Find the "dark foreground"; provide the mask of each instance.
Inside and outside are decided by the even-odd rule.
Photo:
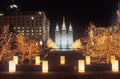
[[[65,52],[63,51],[61,52],[59,51],[55,52],[51,52],[46,59],[47,59],[49,63],[48,62],[49,66],[49,72],[47,73],[43,73],[42,70],[42,66],[40,65],[37,66],[33,64],[21,64],[16,66],[16,72],[12,73],[8,72],[8,64],[0,64],[0,79],[120,79],[120,72],[112,72],[111,69],[111,65],[109,64],[98,64],[86,65],[86,69],[85,72],[81,73],[77,72],[77,61],[80,59],[84,59],[84,56],[83,56],[79,53],[72,51],[68,51],[70,52],[66,51]],[[64,65],[60,65],[59,62],[59,60],[60,62],[59,57],[62,55],[66,56],[66,64]]]

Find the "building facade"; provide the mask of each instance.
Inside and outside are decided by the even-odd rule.
[[[47,40],[49,37],[49,28],[50,24],[49,20],[46,16],[45,12],[43,11],[35,11],[23,12],[23,11],[21,12],[19,8],[18,10],[18,6],[14,4],[13,4],[8,7],[10,8],[7,8],[7,10],[1,13],[0,16],[0,24],[1,28],[4,24],[8,24],[11,28],[12,26],[13,31],[16,33],[22,32],[24,36],[28,39],[32,39],[31,38],[36,40],[38,41],[42,40],[43,41],[47,41]]]
[[[55,34],[55,42],[58,47],[58,48],[65,49],[70,47],[73,43],[73,31],[71,23],[70,24],[68,29],[65,24],[65,19],[63,16],[63,23],[61,29],[59,28],[58,24],[56,25]]]

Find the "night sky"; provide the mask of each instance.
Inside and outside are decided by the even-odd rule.
[[[85,30],[89,24],[89,21],[91,21],[98,27],[106,27],[114,23],[116,18],[116,12],[115,14],[117,7],[117,0],[14,0],[16,4],[20,6],[21,10],[26,11],[32,11],[36,10],[45,11],[45,12],[47,16],[50,20],[51,26],[50,25],[51,31],[51,38],[53,38],[54,30],[57,22],[60,25],[62,25],[62,17],[65,16],[66,18],[66,25],[69,25],[70,21],[72,25],[73,26],[75,39],[81,37],[84,33]],[[11,4],[11,0],[0,0],[0,9],[4,9],[7,5]]]

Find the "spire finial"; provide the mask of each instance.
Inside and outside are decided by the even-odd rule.
[[[65,19],[65,17],[63,17],[63,21],[62,30],[66,30]]]
[[[56,31],[59,31],[59,27],[57,22],[56,27]]]
[[[70,31],[72,31],[72,26],[70,21],[69,30]]]
[[[65,17],[63,15],[63,26],[65,26]]]

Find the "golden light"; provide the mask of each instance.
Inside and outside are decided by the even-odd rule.
[[[78,60],[78,72],[85,72],[85,61],[83,60]]]
[[[116,60],[115,56],[112,55],[110,59],[111,64],[114,60]]]
[[[118,60],[113,60],[112,63],[112,71],[114,72],[118,72],[119,70],[119,65]]]
[[[9,72],[15,72],[16,70],[16,65],[14,61],[9,61]]]
[[[18,56],[14,56],[13,59],[13,60],[17,66],[18,62]]]
[[[40,65],[40,56],[36,56],[35,59],[35,63],[36,65]]]
[[[42,61],[42,72],[46,73],[47,71],[48,73],[48,61]]]
[[[3,16],[5,14],[0,13],[0,16]]]
[[[90,65],[91,64],[90,57],[91,56],[86,56],[86,60],[85,58],[86,62],[86,65]]]
[[[65,56],[60,56],[60,63],[61,65],[65,65]]]

